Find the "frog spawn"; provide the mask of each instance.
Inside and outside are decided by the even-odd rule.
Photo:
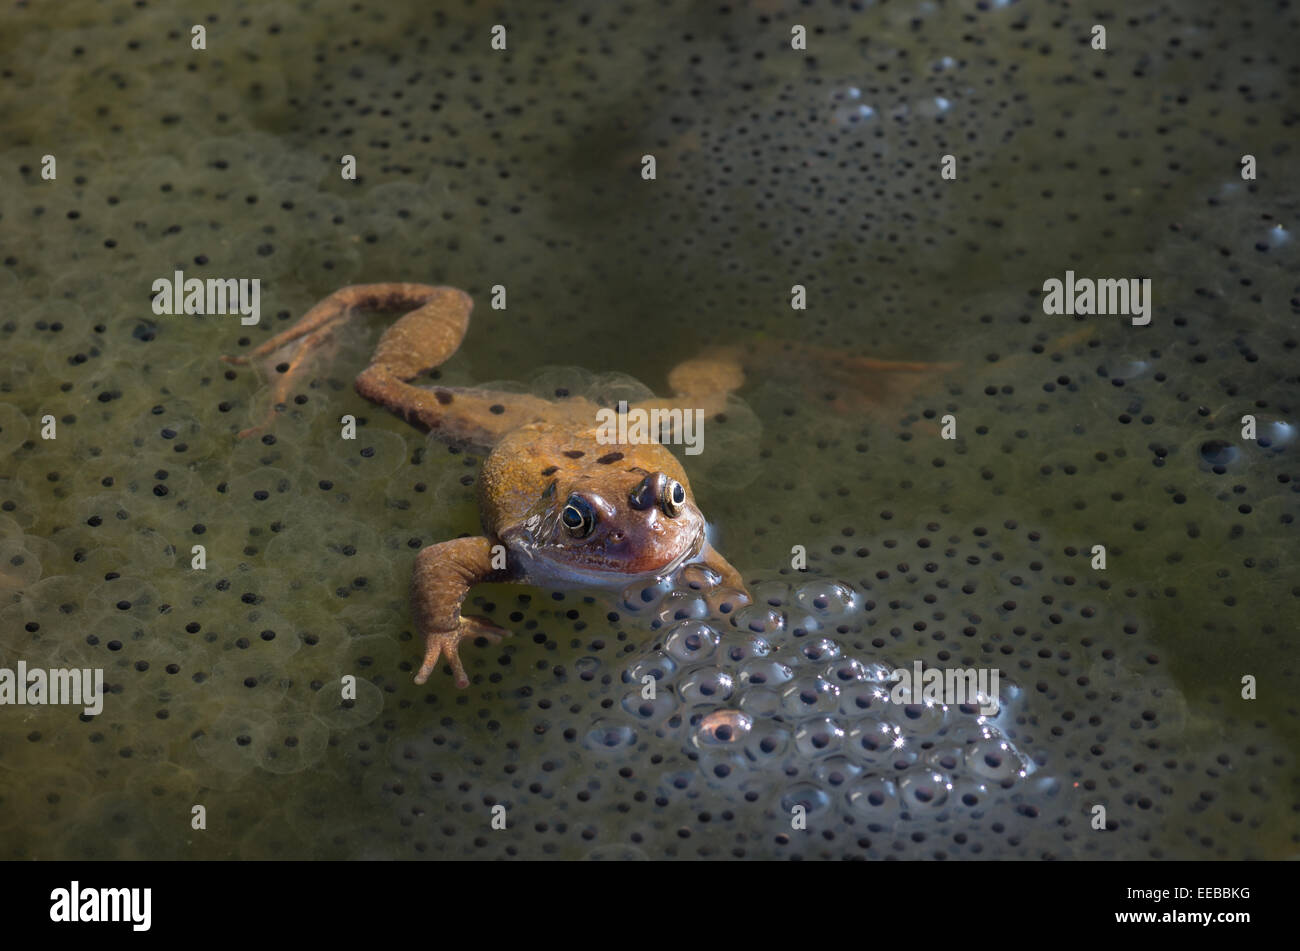
[[[840,810],[872,822],[885,823],[963,811],[978,819],[991,802],[1010,802],[1037,767],[996,724],[1013,722],[1022,691],[1005,683],[995,717],[978,712],[991,698],[979,696],[972,705],[949,705],[911,696],[911,688],[895,682],[890,664],[854,657],[829,633],[861,611],[861,599],[849,586],[832,580],[792,585],[773,581],[758,587],[758,603],[742,607],[732,618],[681,618],[683,604],[700,598],[698,585],[675,586],[649,607],[644,584],[625,592],[624,608],[646,611],[663,639],[624,670],[622,710],[637,724],[655,727],[671,709],[685,722],[689,753],[711,786],[741,794],[759,789],[777,797],[779,811],[788,815],[798,806],[812,819]],[[784,789],[772,794],[773,777],[780,775]],[[672,695],[675,706],[659,698]]]

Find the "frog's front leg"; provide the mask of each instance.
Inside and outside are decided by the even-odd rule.
[[[633,409],[681,411],[701,410],[707,420],[726,411],[729,398],[745,384],[745,373],[738,350],[733,347],[716,347],[677,364],[668,374],[668,384],[675,395],[665,398],[654,398],[636,403]],[[707,540],[698,555],[689,563],[693,566],[702,566],[714,575],[708,601],[714,609],[727,613],[752,601],[741,574]],[[672,433],[663,433],[670,438]]]
[[[492,541],[484,537],[455,539],[427,547],[417,555],[412,586],[412,603],[417,629],[425,636],[426,650],[422,664],[414,679],[415,684],[424,684],[435,669],[440,658],[445,657],[450,664],[458,687],[468,687],[469,680],[459,655],[460,641],[482,637],[494,643],[510,633],[485,618],[461,615],[461,607],[470,589],[479,582],[505,579],[507,573],[492,567]]]
[[[707,541],[692,564],[699,565],[716,575],[717,581],[706,594],[707,602],[713,610],[723,614],[729,614],[738,609],[754,602],[739,571]]]

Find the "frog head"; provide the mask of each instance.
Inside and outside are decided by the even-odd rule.
[[[635,577],[667,575],[701,550],[705,535],[705,519],[697,507],[683,475],[634,467],[626,469],[603,468],[600,472],[580,471],[552,480],[521,524],[502,538],[510,548],[530,562],[530,574],[594,584],[609,583]]]

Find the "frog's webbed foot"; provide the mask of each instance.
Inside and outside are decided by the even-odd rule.
[[[468,687],[469,680],[459,655],[460,641],[482,637],[493,643],[510,633],[485,618],[461,615],[461,607],[472,585],[489,580],[503,580],[508,573],[493,567],[493,543],[485,536],[455,539],[424,548],[417,556],[412,585],[413,611],[418,629],[425,636],[426,648],[422,664],[414,678],[415,684],[425,684],[442,657],[450,663],[458,687]]]
[[[258,433],[271,422],[278,407],[286,403],[291,392],[341,326],[360,310],[409,311],[382,335],[369,368],[356,382],[359,391],[364,377],[373,384],[377,395],[362,394],[409,418],[420,393],[434,399],[417,388],[403,385],[420,373],[441,364],[457,350],[466,331],[473,302],[467,294],[455,288],[397,282],[344,287],[322,300],[290,327],[268,339],[246,355],[222,356],[223,361],[240,366],[265,357],[277,374],[273,390],[271,412],[263,422],[239,433],[241,439]]]
[[[942,376],[960,366],[959,362],[930,362],[876,359],[799,341],[760,339],[730,349],[731,357],[753,374],[798,382],[808,399],[817,401],[817,405],[836,412],[881,415],[906,403],[914,394],[936,384]]]
[[[439,659],[444,657],[450,663],[457,687],[462,688],[468,687],[470,682],[459,655],[459,645],[462,640],[471,640],[482,637],[492,643],[498,642],[510,632],[494,624],[488,619],[476,616],[461,616],[455,630],[426,632],[426,650],[422,664],[414,679],[414,684],[423,685],[436,668]]]
[[[868,357],[846,357],[828,364],[826,374],[819,381],[827,391],[824,395],[829,408],[842,413],[882,413],[903,405],[916,394],[935,385],[942,376],[960,367],[960,362],[887,361]]]
[[[745,346],[715,347],[694,358],[679,363],[668,375],[674,397],[638,404],[650,408],[686,407],[703,409],[707,418],[725,411],[728,398],[745,384],[747,371],[765,376],[792,377],[822,390],[823,399],[830,409],[844,412],[877,410],[897,404],[961,364],[954,362],[891,361],[853,356],[792,341],[757,341]]]
[[[265,429],[273,420],[278,408],[287,402],[291,391],[306,368],[314,362],[314,356],[332,340],[335,329],[346,317],[346,313],[319,313],[319,306],[293,326],[273,337],[246,355],[222,355],[221,360],[231,365],[247,365],[261,358],[266,358],[267,370],[276,374],[270,408],[264,421],[238,432],[239,439],[251,437]]]

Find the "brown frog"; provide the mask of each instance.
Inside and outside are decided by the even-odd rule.
[[[666,578],[695,563],[705,568],[724,611],[750,602],[741,575],[706,541],[705,524],[686,474],[674,455],[657,442],[611,442],[598,424],[599,405],[577,396],[549,401],[531,395],[442,386],[415,386],[410,381],[447,360],[458,349],[468,327],[473,300],[456,288],[404,283],[343,287],[319,303],[297,322],[244,356],[222,358],[237,365],[268,356],[279,373],[272,404],[285,403],[294,381],[314,353],[359,309],[407,312],[382,335],[369,366],[354,381],[358,394],[449,442],[488,452],[477,484],[483,536],[450,540],[424,548],[416,558],[412,592],[414,619],[427,647],[414,682],[424,684],[442,657],[449,662],[458,687],[470,684],[458,652],[461,641],[482,637],[492,642],[509,633],[483,618],[461,615],[462,604],[475,583],[511,581],[547,587],[623,588],[636,581]],[[722,349],[678,365],[668,376],[674,397],[637,402],[626,410],[702,410],[705,420],[723,411],[728,395],[745,382],[739,350]],[[898,369],[919,369],[924,365],[900,364]],[[261,425],[239,435],[253,435]]]

